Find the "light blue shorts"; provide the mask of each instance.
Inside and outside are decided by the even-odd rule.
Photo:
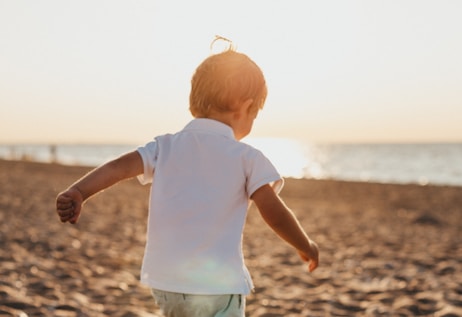
[[[153,289],[151,289],[153,296],[157,304],[162,310],[166,317],[245,317],[245,297],[242,295],[200,295],[176,293]]]

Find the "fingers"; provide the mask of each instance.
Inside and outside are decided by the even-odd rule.
[[[309,272],[313,272],[318,266],[318,261],[311,260],[310,262],[309,260],[308,268]]]
[[[305,253],[299,252],[299,255],[304,262],[309,262],[310,260],[309,255],[308,257]]]
[[[299,251],[299,254],[302,260],[308,264],[308,270],[309,272],[313,272],[318,266],[319,262],[319,252],[317,244],[316,245],[313,241],[311,245],[313,247],[307,252],[305,252]]]
[[[60,219],[62,223],[69,221],[74,218],[75,214],[75,211],[74,204],[71,202],[67,203],[57,203],[57,212]]]
[[[61,222],[65,223],[69,221],[71,223],[75,224],[78,218],[79,214],[80,208],[79,204],[70,197],[62,194],[57,197],[56,202],[56,210]]]
[[[69,222],[75,224],[78,220],[83,202],[83,198],[81,192],[75,187],[71,187],[65,191],[57,195],[56,202],[56,211],[62,223]]]
[[[58,198],[56,202],[56,207],[59,213],[60,210],[68,210],[73,208],[73,200],[71,199],[62,199]]]
[[[80,208],[75,208],[71,217],[69,220],[70,223],[73,224],[77,223],[78,219],[80,215]]]

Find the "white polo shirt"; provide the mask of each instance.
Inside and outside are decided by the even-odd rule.
[[[144,184],[152,182],[148,222],[147,240],[141,275],[141,281],[151,287],[166,291],[194,294],[248,294],[253,287],[250,275],[245,265],[242,250],[242,234],[251,195],[263,185],[276,182],[282,183],[281,177],[271,163],[261,152],[250,146],[236,140],[230,127],[218,121],[207,119],[193,119],[181,132],[156,137],[155,140],[138,149],[144,164],[144,174],[139,176],[140,182]]]

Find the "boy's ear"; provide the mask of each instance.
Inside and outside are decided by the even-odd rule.
[[[236,116],[240,116],[241,114],[248,113],[250,110],[253,103],[253,99],[251,98],[249,98],[242,102],[238,103],[238,110],[233,114]]]
[[[242,103],[242,109],[245,109],[245,111],[249,111],[249,110],[252,105],[254,101],[252,98],[250,98],[246,100]]]

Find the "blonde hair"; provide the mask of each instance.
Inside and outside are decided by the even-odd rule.
[[[250,110],[255,112],[263,108],[267,93],[267,89],[264,76],[257,64],[244,54],[236,52],[231,44],[228,49],[223,52],[209,56],[197,68],[191,80],[190,105],[190,111],[194,117],[198,117],[207,118],[211,111],[220,112],[230,112],[238,110],[234,108],[236,103],[245,101],[249,99],[253,100]]]

